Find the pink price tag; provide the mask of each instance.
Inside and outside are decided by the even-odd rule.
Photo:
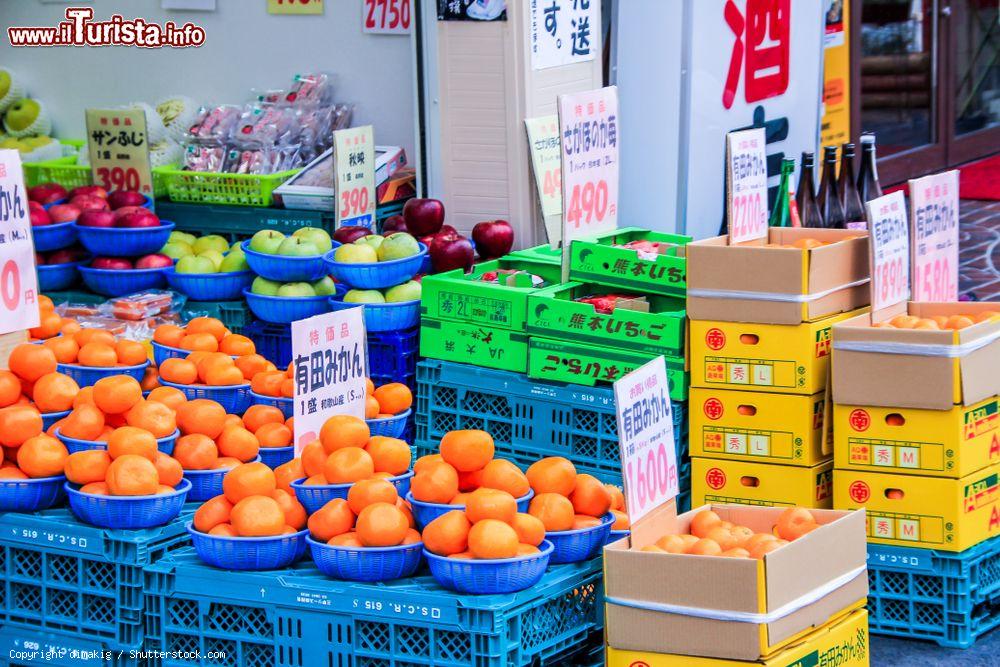
[[[954,170],[910,181],[911,232],[912,242],[912,300],[920,302],[952,302],[958,300],[959,202],[959,172]]]

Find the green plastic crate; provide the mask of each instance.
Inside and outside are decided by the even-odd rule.
[[[561,268],[562,260],[562,250],[559,248],[553,249],[547,244],[543,244],[535,247],[510,252],[505,258],[514,258],[526,265],[530,265],[534,267],[533,272],[538,273],[538,269],[545,270],[545,267],[554,266]]]
[[[93,184],[92,172],[90,166],[77,164],[77,156],[74,155],[36,163],[27,163],[23,165],[26,187],[32,187],[42,183],[53,182],[61,185],[68,190]],[[163,178],[158,175],[156,169],[153,169],[153,191],[154,197],[163,197],[166,193],[166,183]]]
[[[601,346],[531,337],[528,346],[528,377],[537,379],[550,380],[592,386],[599,382],[612,383],[651,360],[655,355]],[[667,375],[670,386],[670,399],[677,401],[687,401],[689,379],[684,367],[684,357],[665,356]]]
[[[609,314],[598,313],[594,306],[574,299],[608,292],[608,288],[593,284],[571,282],[554,286],[537,292],[528,298],[528,313],[527,332],[531,336],[609,346],[653,354],[683,357],[685,334],[685,301],[676,298],[654,295],[628,294],[635,297],[644,296],[649,304],[649,312],[617,308]]]
[[[516,260],[502,259],[476,264],[468,275],[461,269],[426,276],[421,282],[422,289],[421,308],[422,317],[488,325],[521,332],[525,331],[528,298],[542,289],[533,287],[532,277],[523,274],[514,277],[515,285],[506,285],[480,280],[485,273],[501,270],[521,270],[531,272],[551,284],[559,279],[559,267],[548,265],[529,265]],[[533,273],[541,267],[541,273]]]
[[[313,211],[243,206],[196,204],[165,200],[156,203],[157,214],[164,219],[174,222],[178,230],[195,233],[201,235],[210,233],[224,235],[232,238],[250,236],[263,229],[274,229],[288,235],[303,227],[315,227],[323,229],[332,234],[335,228],[335,218],[332,212]]]
[[[57,305],[64,303],[83,304],[98,304],[107,301],[107,297],[95,294],[91,292],[78,290],[65,290],[67,291],[49,292],[45,294]]]
[[[473,323],[423,318],[421,322],[420,356],[475,365],[483,367],[525,373],[528,363],[528,339],[524,333],[496,327],[491,327]]]
[[[571,242],[569,279],[578,282],[588,282],[650,294],[686,297],[686,259],[683,255],[683,247],[673,249],[667,254],[659,255],[653,260],[640,259],[637,251],[616,246],[639,240],[670,243],[683,246],[692,241],[692,237],[651,231],[638,228],[624,228],[586,239],[575,240]]]
[[[218,319],[232,332],[236,334],[242,334],[245,327],[254,321],[245,300],[210,302],[188,300],[184,306],[183,315],[185,319],[191,319],[200,316],[212,317]]]
[[[273,201],[273,190],[302,170],[296,169],[265,175],[217,173],[189,171],[179,169],[176,165],[154,168],[154,175],[162,179],[167,195],[171,201],[178,202],[243,206],[270,207]]]

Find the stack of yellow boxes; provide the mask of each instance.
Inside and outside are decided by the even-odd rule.
[[[843,230],[771,229],[769,238],[754,245],[729,246],[725,236],[688,244],[688,312],[690,323],[689,449],[692,460],[692,508],[709,502],[826,508],[832,507],[832,445],[828,438],[827,388],[831,354],[831,326],[859,314],[868,302],[868,237]]]

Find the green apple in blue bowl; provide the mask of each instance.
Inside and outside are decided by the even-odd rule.
[[[228,273],[245,271],[249,270],[249,266],[247,262],[245,253],[238,249],[229,252],[223,259],[218,269],[219,271]]]
[[[284,238],[277,250],[277,254],[281,256],[292,257],[308,257],[320,255],[319,250],[315,244],[298,237],[292,237]]]
[[[378,249],[378,258],[380,262],[390,261],[413,256],[418,254],[420,250],[417,240],[409,234],[402,232],[391,234],[382,242]]]
[[[343,300],[345,303],[368,304],[384,304],[386,300],[382,293],[377,290],[370,290],[352,289],[345,294]]]
[[[352,244],[359,245],[366,245],[377,251],[384,241],[385,237],[375,234],[371,234],[357,239]]]
[[[312,285],[316,295],[328,296],[332,296],[336,294],[336,283],[328,275],[318,280],[313,282]]]
[[[194,241],[192,247],[196,255],[200,255],[208,251],[216,251],[221,255],[229,250],[230,244],[224,237],[217,235],[208,235],[199,238]]]
[[[334,253],[334,261],[344,263],[374,263],[378,261],[377,251],[372,247],[366,244],[360,244],[353,243],[340,246]]]
[[[293,234],[293,238],[299,238],[313,244],[318,250],[318,254],[324,254],[328,252],[332,249],[332,240],[329,234],[325,230],[312,227],[307,227],[296,230]]]
[[[257,253],[274,255],[278,253],[278,249],[286,238],[284,234],[275,230],[260,230],[251,239],[248,245],[249,249]]]
[[[187,255],[180,258],[176,263],[175,270],[178,274],[212,274],[216,273],[216,267],[210,258],[202,256],[192,255]]]
[[[309,283],[301,282],[296,283],[287,283],[282,285],[277,291],[276,296],[281,297],[290,297],[294,298],[309,297],[313,297],[317,296],[314,288]]]
[[[250,292],[263,296],[277,296],[279,290],[282,286],[282,283],[266,279],[260,276],[256,277],[251,285]]]
[[[396,303],[420,300],[422,292],[421,284],[413,279],[405,283],[392,287],[385,291],[385,302],[390,303]]]
[[[214,250],[207,250],[197,254],[197,256],[209,259],[213,263],[215,272],[218,272],[223,261],[224,257],[221,252]]]
[[[187,256],[192,256],[195,254],[192,247],[188,243],[181,241],[169,241],[160,249],[160,253],[174,259],[178,260]]]

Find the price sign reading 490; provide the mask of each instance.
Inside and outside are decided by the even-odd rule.
[[[897,191],[866,203],[870,223],[871,283],[871,301],[873,314],[886,307],[906,301],[910,298],[910,241],[906,207],[903,192]]]
[[[337,199],[336,203],[337,227],[346,226],[359,226],[373,228],[375,221],[376,196],[374,174],[374,142],[372,125],[334,131],[335,175]]]
[[[153,189],[145,115],[143,109],[118,109],[114,110],[88,109],[86,115],[88,150],[94,182],[109,191],[120,190],[137,191],[152,197]]]
[[[765,147],[765,133],[763,127],[749,130],[728,133],[727,138],[728,224],[730,245],[767,237],[768,225],[767,196],[767,171]]]
[[[411,30],[412,9],[411,0],[363,0],[363,32],[379,34],[409,34]]]
[[[614,383],[614,389],[624,485],[629,519],[634,524],[645,515],[677,495],[679,486],[671,402],[664,358],[659,356]]]

